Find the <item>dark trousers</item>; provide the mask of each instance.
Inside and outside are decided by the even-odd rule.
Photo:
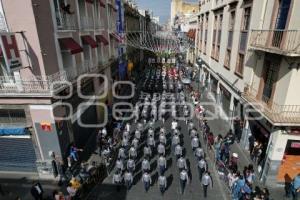
[[[205,169],[204,168],[200,168],[198,165],[199,178],[201,182],[203,174],[205,171]]]
[[[159,186],[161,194],[164,194],[165,190],[166,189],[164,185],[161,185]]]
[[[128,180],[125,181],[125,183],[128,191],[131,187],[132,185],[132,182]]]
[[[184,192],[185,187],[186,183],[186,180],[182,180],[180,179],[181,193],[182,195]]]
[[[148,192],[148,191],[150,187],[150,182],[144,182],[144,187],[146,192]]]
[[[203,185],[203,190],[205,199],[207,196],[207,191],[208,185]]]
[[[159,166],[161,176],[163,173],[164,175],[165,170],[165,166]]]

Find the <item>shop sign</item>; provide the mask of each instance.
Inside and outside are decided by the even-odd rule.
[[[291,145],[292,148],[300,148],[300,142],[292,142]]]

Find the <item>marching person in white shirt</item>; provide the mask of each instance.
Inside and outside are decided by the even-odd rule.
[[[138,149],[139,143],[139,139],[135,138],[132,140],[132,146],[136,149]]]
[[[183,155],[183,149],[180,144],[177,144],[175,148],[175,152],[174,152],[177,160],[178,159]]]
[[[202,160],[200,159],[204,158],[204,152],[202,148],[198,147],[197,149],[196,147],[195,154],[195,155],[198,160]]]
[[[177,165],[179,170],[181,171],[185,169],[186,170],[187,170],[187,166],[186,159],[182,157],[180,157],[177,161]]]
[[[180,139],[178,135],[174,135],[172,138],[172,142],[173,152],[175,149],[176,145],[180,144]]]
[[[132,173],[126,170],[125,174],[124,175],[124,181],[127,189],[128,191],[131,187],[133,182],[133,178]]]
[[[124,165],[123,160],[120,159],[122,158],[118,158],[116,162],[116,167],[117,171],[118,171],[122,172],[124,169]]]
[[[203,174],[207,171],[207,163],[203,157],[202,159],[198,161],[198,169],[200,182],[202,179]]]
[[[182,171],[181,169],[180,175],[180,179],[181,193],[182,195],[184,192],[184,190],[187,183],[189,183],[189,179],[187,171],[183,169]]]
[[[199,147],[199,139],[197,137],[193,137],[195,138],[192,138],[191,142],[192,150],[195,151],[195,149]]]
[[[166,145],[167,141],[165,134],[161,133],[159,136],[159,142],[165,145]]]
[[[144,150],[144,156],[149,158],[149,160],[152,156],[152,151],[150,147],[151,146],[146,145],[148,146],[145,146],[143,152]]]
[[[204,198],[207,198],[207,190],[209,185],[211,185],[211,188],[213,188],[213,182],[211,177],[210,172],[206,172],[203,176],[202,178],[202,182],[201,180],[203,186],[204,196]]]
[[[117,191],[119,192],[121,188],[122,180],[123,179],[121,173],[122,172],[117,171],[116,172],[113,176],[112,183],[113,181],[113,184],[117,185]]]
[[[132,160],[136,159],[137,155],[137,152],[134,146],[133,146],[129,149],[129,153],[127,154],[129,154],[129,158],[134,159]]]
[[[125,160],[126,159],[125,150],[122,146],[121,148],[119,148],[118,154],[118,158],[119,158],[123,160]]]
[[[149,147],[150,147],[152,151],[155,149],[155,141],[154,137],[148,137],[147,143]]]
[[[193,128],[190,132],[190,135],[191,139],[195,137],[199,137],[198,136],[196,129]]]
[[[135,139],[136,137],[139,141],[141,137],[141,131],[137,130],[135,132]]]
[[[174,118],[171,124],[171,127],[172,131],[173,131],[178,128],[178,123]]]
[[[157,148],[157,151],[159,155],[161,155],[165,156],[165,146],[161,143],[160,143]]]
[[[148,191],[152,183],[152,181],[151,177],[149,173],[145,172],[142,177],[142,181],[144,185],[145,191],[145,192],[149,192]]]
[[[167,166],[166,158],[164,156],[160,156],[157,161],[157,164],[159,169],[160,175],[164,174],[165,170],[166,170]]]
[[[142,162],[142,171],[145,172],[149,172],[150,170],[150,163],[148,159],[144,158],[144,160]]]
[[[165,176],[161,174],[158,179],[158,184],[161,194],[163,195],[166,190],[167,186],[167,180]]]
[[[127,168],[129,172],[133,173],[135,169],[135,161],[133,159],[129,158],[127,162]]]

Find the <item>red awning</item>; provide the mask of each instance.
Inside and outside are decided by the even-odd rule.
[[[98,43],[103,43],[104,45],[108,45],[109,43],[107,39],[102,35],[96,35],[96,39]]]
[[[88,3],[89,3],[93,4],[94,2],[94,0],[84,0]]]
[[[79,53],[83,51],[82,47],[72,38],[59,38],[59,42],[60,44],[63,48],[64,49],[70,50],[71,52],[71,54],[75,54]]]
[[[104,0],[99,0],[100,4],[101,7],[105,8],[106,6],[106,4]]]
[[[89,45],[93,48],[96,48],[98,45],[96,41],[90,36],[89,35],[85,35],[80,37],[82,38],[82,39],[84,43]]]
[[[114,38],[117,42],[121,42],[121,38],[116,34],[114,33],[110,33],[110,36]]]

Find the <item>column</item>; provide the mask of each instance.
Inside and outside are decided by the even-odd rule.
[[[221,98],[221,97],[220,82],[218,81],[217,85],[216,100],[216,104],[221,105],[222,105]]]
[[[233,126],[233,122],[234,118],[233,120],[234,116],[235,110],[236,109],[234,103],[234,97],[231,93],[230,105],[229,114],[228,118],[229,116],[229,122],[232,129],[232,131],[234,127]]]
[[[241,146],[243,146],[247,151],[249,148],[249,143],[248,139],[251,133],[249,126],[249,121],[247,120],[245,120],[244,125],[242,132],[241,142]]]

